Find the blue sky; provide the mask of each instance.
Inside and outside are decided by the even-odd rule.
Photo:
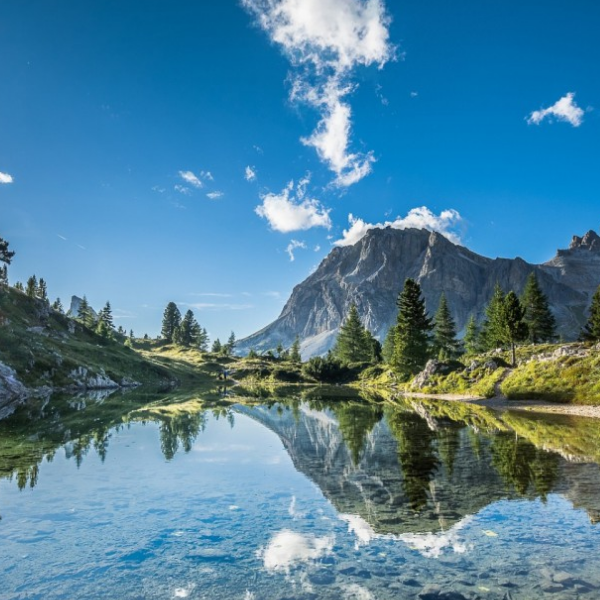
[[[573,236],[600,227],[600,41],[600,4],[593,1],[520,2],[361,0],[82,1],[6,0],[0,16],[0,215],[0,233],[17,253],[8,275],[13,283],[34,273],[47,279],[51,298],[85,294],[97,309],[110,300],[120,325],[156,336],[166,302],[176,301],[184,311],[190,306],[214,338],[250,334],[277,317],[292,288],[314,269],[335,243],[352,243],[372,224],[423,225],[440,230],[479,253],[544,262]]]

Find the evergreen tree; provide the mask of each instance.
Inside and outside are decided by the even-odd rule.
[[[188,347],[193,344],[198,333],[199,327],[192,311],[188,310],[185,314],[180,325],[176,330],[174,334],[174,339],[175,343]]]
[[[510,291],[506,296],[502,305],[500,326],[499,331],[500,340],[510,346],[512,355],[512,366],[514,367],[516,363],[516,349],[515,351],[516,342],[524,340],[527,335],[527,326],[524,321],[525,311],[514,291]]]
[[[113,330],[103,318],[99,318],[95,328],[95,332],[102,337],[106,339],[113,339],[114,335]]]
[[[233,354],[235,349],[236,343],[236,338],[234,332],[232,331],[224,348],[225,353],[229,356]]]
[[[27,281],[25,292],[27,296],[34,298],[37,296],[37,289],[38,285],[36,276],[32,275]]]
[[[55,301],[52,305],[52,308],[56,311],[62,314],[64,313],[64,309],[60,299],[58,296]]]
[[[21,292],[25,292],[24,287],[22,283],[17,281],[14,286],[14,289],[19,291]]]
[[[392,367],[402,376],[407,379],[412,375],[416,374],[424,367],[429,355],[429,348],[430,332],[432,328],[432,321],[427,316],[424,299],[422,297],[420,285],[414,280],[410,278],[405,281],[404,287],[397,300],[398,312],[392,360]]]
[[[385,363],[390,364],[392,363],[395,343],[396,330],[396,326],[391,326],[388,331],[384,340],[382,348],[382,356]]]
[[[181,314],[177,306],[174,302],[169,302],[164,311],[161,332],[161,337],[168,342],[173,342],[173,338],[176,330],[180,325],[181,321]]]
[[[44,279],[40,278],[37,286],[36,295],[39,299],[47,303],[49,302],[47,291],[47,285]]]
[[[198,332],[195,338],[195,345],[203,352],[207,352],[209,344],[209,338],[207,330],[204,328],[198,327]]]
[[[112,313],[112,309],[109,301],[107,301],[105,305],[98,315],[98,320],[104,322],[110,329],[114,328],[114,325]]]
[[[148,334],[146,332],[143,337],[144,340],[148,340],[150,339]]]
[[[505,294],[499,284],[500,283],[496,283],[492,297],[485,310],[485,319],[483,323],[480,338],[485,349],[488,350],[494,349],[502,345],[502,332],[503,310]]]
[[[290,350],[289,357],[290,361],[295,364],[301,364],[302,361],[300,349],[300,340],[298,334],[296,336]]]
[[[133,340],[134,338],[134,334],[133,329],[130,329],[129,335],[129,339]]]
[[[593,296],[588,320],[582,331],[582,338],[592,341],[600,341],[600,287],[599,285]]]
[[[523,293],[522,304],[525,311],[524,320],[528,328],[528,338],[531,344],[536,344],[542,342],[552,342],[556,337],[556,321],[550,310],[548,300],[546,296],[541,289],[536,275],[532,272],[529,276]]]
[[[0,269],[0,284],[4,285],[8,285],[8,277],[7,266],[5,263]]]
[[[219,338],[216,338],[213,343],[211,348],[211,352],[218,354],[222,353],[223,349],[222,343],[220,342]]]
[[[120,335],[124,335],[127,333],[121,325],[119,325],[118,330],[117,330]]]
[[[8,249],[9,243],[0,237],[0,262],[7,263],[5,264],[10,264],[12,259],[14,255],[14,251],[9,251]]]
[[[456,337],[456,326],[450,312],[445,294],[442,292],[437,312],[434,318],[433,341],[433,345],[434,351],[442,361],[455,357],[459,352],[459,343]]]
[[[77,320],[84,325],[89,328],[93,328],[95,324],[94,318],[90,307],[85,294],[79,305],[78,309]]]
[[[336,357],[344,364],[359,362],[365,362],[371,360],[372,354],[372,346],[370,343],[370,334],[366,331],[361,322],[356,305],[352,303],[347,317],[340,329],[333,352]]]
[[[482,351],[480,336],[480,331],[474,315],[471,315],[466,326],[465,335],[463,340],[466,353],[469,354],[476,354]]]

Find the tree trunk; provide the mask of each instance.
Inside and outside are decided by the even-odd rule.
[[[512,368],[514,368],[516,364],[516,347],[514,342],[511,343],[512,357]]]

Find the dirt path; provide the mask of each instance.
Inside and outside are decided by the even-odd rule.
[[[496,410],[516,410],[534,412],[559,414],[595,418],[600,418],[600,406],[576,405],[566,404],[550,403],[543,401],[532,400],[528,401],[513,401],[506,399],[503,395],[498,395],[493,398],[487,399],[486,398],[455,394],[444,394],[438,395],[418,393],[406,393],[405,396],[437,399],[449,401],[458,401],[466,403],[474,404]]]

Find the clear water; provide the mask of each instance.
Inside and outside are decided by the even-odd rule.
[[[461,408],[456,410],[415,402],[393,407],[324,399],[202,409],[192,401],[179,410],[138,410],[125,399],[81,399],[60,401],[0,423],[0,593],[2,599],[107,598],[306,599],[469,598],[600,598],[600,524],[600,470],[597,463],[597,423],[582,419],[549,419]]]

